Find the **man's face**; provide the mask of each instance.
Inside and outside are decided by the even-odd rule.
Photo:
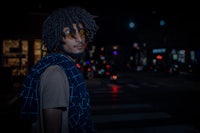
[[[63,46],[65,51],[69,53],[78,54],[82,53],[84,52],[87,45],[86,42],[86,38],[85,40],[86,35],[85,30],[81,24],[77,25],[78,24],[73,24],[73,27],[75,31],[75,33],[72,33],[72,31],[70,31],[69,27],[65,27],[63,30],[66,36],[64,37],[63,38],[64,46]]]

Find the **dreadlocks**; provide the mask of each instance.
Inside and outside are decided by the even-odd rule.
[[[44,21],[42,29],[42,37],[43,43],[47,49],[47,52],[53,52],[57,51],[62,43],[62,38],[65,34],[64,35],[63,28],[65,27],[69,27],[70,31],[74,32],[73,26],[72,25],[73,23],[77,24],[80,23],[84,26],[86,33],[86,40],[87,42],[91,42],[95,35],[98,28],[94,20],[95,16],[92,15],[84,9],[80,8],[81,7],[69,6],[71,7],[64,8],[60,8],[53,11],[51,15]]]

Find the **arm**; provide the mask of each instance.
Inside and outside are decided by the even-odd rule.
[[[58,66],[51,67],[46,70],[41,79],[41,83],[42,105],[43,125],[45,132],[46,133],[60,133],[63,125],[62,120],[63,112],[66,111],[66,107],[68,106],[69,92],[68,87],[68,81],[66,76],[63,70]],[[65,126],[66,128],[66,123]]]
[[[58,108],[54,108],[56,109],[43,109],[43,113],[44,125],[45,133],[59,133],[61,132],[62,116],[62,110]]]

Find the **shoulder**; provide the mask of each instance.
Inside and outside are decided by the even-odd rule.
[[[46,72],[51,71],[49,72],[56,71],[63,71],[61,67],[58,65],[52,65],[48,67],[47,67],[45,71]]]
[[[41,78],[46,78],[44,79],[49,78],[57,79],[57,80],[64,77],[66,78],[66,76],[64,70],[58,65],[54,65],[47,67],[45,71],[42,73]]]

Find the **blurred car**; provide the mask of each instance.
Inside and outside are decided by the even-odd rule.
[[[113,83],[117,83],[118,79],[119,79],[119,75],[118,72],[114,71],[112,71],[110,75],[110,81]]]

